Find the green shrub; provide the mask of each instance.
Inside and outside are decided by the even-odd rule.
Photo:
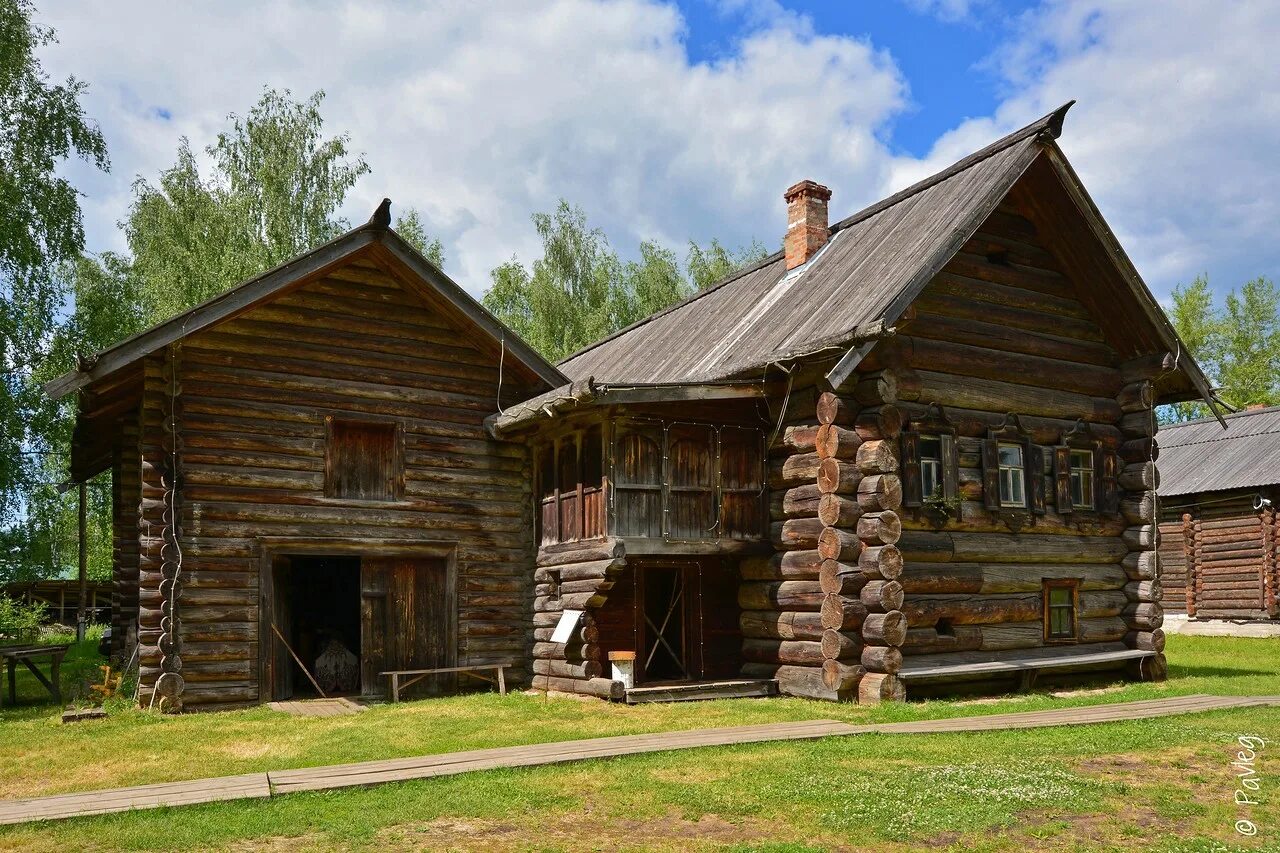
[[[11,642],[33,642],[39,637],[41,626],[47,620],[46,605],[41,602],[27,604],[0,594],[0,643]]]

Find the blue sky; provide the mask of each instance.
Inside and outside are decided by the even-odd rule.
[[[324,88],[327,130],[346,133],[373,169],[352,192],[342,214],[360,222],[385,194],[398,208],[415,207],[446,248],[446,271],[478,296],[494,266],[515,256],[528,262],[539,252],[529,214],[552,209],[560,197],[581,205],[623,256],[634,255],[642,239],[682,249],[688,239],[777,245],[785,227],[782,189],[806,177],[833,188],[832,215],[841,217],[940,168],[1071,99],[1078,99],[1060,144],[1157,297],[1204,272],[1221,290],[1258,275],[1280,275],[1280,157],[1280,63],[1262,61],[1280,40],[1280,4],[1267,0],[1211,4],[1196,0],[720,0],[383,0],[252,0],[160,5],[142,0],[37,0],[40,18],[57,29],[61,43],[44,51],[45,68],[56,78],[72,74],[87,83],[86,112],[103,126],[115,168],[105,176],[71,165],[68,172],[82,190],[89,247],[96,251],[124,247],[117,224],[127,213],[135,177],[152,180],[173,161],[182,135],[198,151],[255,102],[264,85],[291,89],[299,98]]]
[[[862,37],[890,53],[910,84],[911,108],[894,120],[888,140],[894,150],[923,157],[938,137],[968,117],[990,115],[999,103],[1001,80],[986,61],[1008,36],[1014,19],[1036,6],[1030,2],[994,2],[973,7],[960,19],[941,16],[922,4],[911,4],[887,0],[804,0],[783,5],[810,18],[817,32]],[[747,4],[733,9],[713,0],[684,0],[679,4],[688,24],[688,50],[694,61],[715,61],[734,54],[736,41],[743,31],[761,23]]]

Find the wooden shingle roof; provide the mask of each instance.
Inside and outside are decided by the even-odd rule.
[[[778,362],[871,339],[899,314],[990,214],[1041,151],[1041,141],[1058,137],[1069,104],[963,159],[952,166],[833,225],[830,240],[809,263],[788,273],[781,252],[678,304],[571,355],[557,366],[573,380],[592,377],[601,382],[706,382],[744,374]]]

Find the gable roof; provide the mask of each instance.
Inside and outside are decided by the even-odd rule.
[[[303,281],[320,274],[376,246],[386,251],[487,337],[552,388],[567,382],[566,377],[389,227],[370,221],[328,242],[245,281],[204,302],[82,361],[81,367],[48,382],[43,390],[55,400],[130,366],[139,359],[193,333],[230,318]]]
[[[1158,464],[1161,480],[1158,492],[1164,497],[1280,484],[1280,407],[1268,407],[1225,415],[1226,430],[1213,417],[1160,427],[1158,435],[1160,454]]]
[[[1172,352],[1184,352],[1176,334],[1055,144],[1071,102],[933,175],[831,226],[829,242],[806,264],[788,272],[781,251],[682,302],[570,355],[557,366],[574,381],[592,377],[598,382],[702,383],[750,375],[771,365],[822,353],[842,357],[827,379],[839,387],[878,338],[884,336],[933,277],[966,243],[1035,162],[1045,156],[1106,257],[1109,277],[1128,293],[1153,336]],[[1198,366],[1184,355],[1177,364],[1194,392],[1212,404],[1209,385]]]

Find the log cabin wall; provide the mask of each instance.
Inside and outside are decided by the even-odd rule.
[[[470,344],[470,334],[373,263],[358,260],[147,358],[141,422],[141,553],[142,703],[148,704],[161,673],[173,672],[169,690],[184,709],[214,709],[268,700],[259,690],[260,618],[260,572],[265,542],[342,540],[342,554],[427,541],[454,545],[457,590],[457,663],[513,662],[516,684],[528,676],[533,556],[531,465],[524,445],[492,440],[482,420],[497,407],[498,359]],[[403,472],[393,484],[360,484],[381,499],[343,498],[326,491],[326,441],[334,421],[396,426]],[[182,548],[180,585],[164,584],[178,555],[166,552],[165,482],[176,460],[180,466],[175,515]],[[508,401],[527,393],[508,362],[504,389]],[[179,634],[164,618],[176,592]],[[163,427],[172,415],[179,427],[175,439]]]
[[[1122,364],[1031,221],[1004,205],[916,299],[894,337],[872,349],[838,405],[870,413],[896,406],[911,433],[945,433],[957,467],[952,496],[912,494],[912,507],[901,510],[900,556],[905,562],[895,597],[886,581],[862,588],[862,601],[887,612],[898,603],[909,628],[900,648],[903,655],[955,655],[955,661],[1047,645],[1046,584],[1054,579],[1075,580],[1075,645],[1102,643],[1162,651],[1163,643],[1155,529],[1155,428],[1151,384],[1160,362],[1146,357]],[[1000,506],[998,461],[983,458],[996,435],[1005,436],[1024,454],[1026,509],[1012,510]],[[1097,503],[1067,512],[1062,493],[1071,481],[1054,467],[1076,445],[1093,451]],[[862,476],[894,470],[895,441],[878,445],[865,439],[856,456]],[[888,677],[898,659],[873,647],[864,627],[863,665]],[[913,438],[902,488],[921,476]],[[1139,677],[1163,677],[1164,659],[1147,660]],[[894,696],[899,688],[859,691]]]
[[[1193,619],[1266,619],[1280,616],[1277,605],[1278,563],[1277,515],[1274,506],[1256,507],[1258,497],[1280,501],[1280,492],[1269,487],[1178,496],[1161,502],[1161,532],[1162,578],[1169,609],[1182,609]]]
[[[892,439],[902,424],[892,405],[861,413],[837,397],[803,385],[794,395],[769,455],[773,556],[745,558],[740,566],[743,580],[739,596],[746,676],[776,678],[782,693],[812,698],[847,701],[866,690],[866,698],[901,694],[893,674],[896,643],[906,628],[896,604],[901,592],[894,580],[900,565],[893,543],[901,529],[894,509],[901,498]]]
[[[128,660],[132,655],[137,636],[139,563],[139,516],[141,479],[138,418],[137,412],[121,418],[112,458],[112,555],[111,632],[110,655]]]

